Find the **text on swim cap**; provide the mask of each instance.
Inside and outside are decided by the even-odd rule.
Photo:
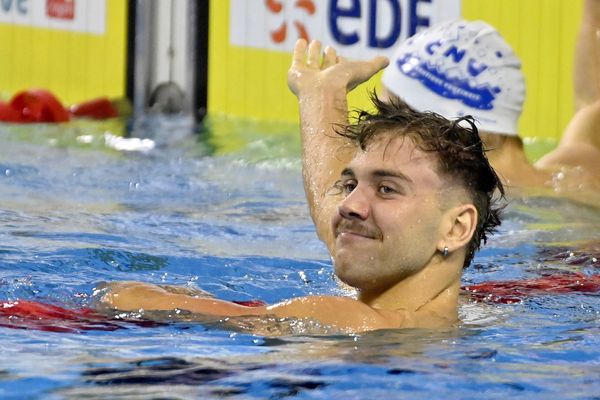
[[[449,68],[440,68],[430,64],[422,59],[417,55],[409,53],[396,61],[396,65],[401,72],[408,77],[418,80],[422,84],[430,90],[440,96],[448,99],[457,100],[470,107],[483,110],[490,110],[494,108],[493,102],[496,98],[496,95],[502,90],[498,87],[492,87],[488,85],[475,86],[470,84],[469,79],[465,78],[448,76],[446,72]]]
[[[467,49],[460,49],[456,46],[452,45],[445,50],[442,54],[445,58],[452,58],[452,61],[457,64],[461,62],[467,52]],[[467,62],[467,71],[472,77],[476,77],[489,67],[484,63],[479,63],[473,58],[469,58]],[[435,55],[437,50],[441,47],[442,43],[440,40],[429,43],[425,48],[426,52],[430,55]]]

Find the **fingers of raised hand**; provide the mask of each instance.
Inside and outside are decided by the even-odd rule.
[[[308,49],[307,60],[307,65],[314,68],[319,68],[320,64],[321,48],[321,44],[318,40],[313,40],[309,45]]]
[[[293,55],[292,65],[297,67],[298,66],[304,64],[308,45],[305,39],[298,39],[296,42],[294,50]]]
[[[322,68],[324,69],[336,64],[338,61],[337,53],[335,49],[333,47],[327,46],[324,50],[323,60],[322,64]]]

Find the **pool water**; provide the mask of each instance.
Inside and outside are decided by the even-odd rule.
[[[169,129],[164,129],[162,141],[128,143],[139,151],[117,150],[118,134],[123,127],[113,123],[74,123],[64,126],[0,126],[0,300],[34,300],[74,309],[93,305],[92,290],[100,281],[133,280],[202,288],[224,299],[274,301],[310,294],[347,294],[335,281],[326,249],[317,239],[305,203],[300,171],[299,144],[294,127],[215,120],[206,132],[168,144]],[[357,335],[340,335],[287,321],[288,335],[273,337],[256,335],[218,323],[177,321],[153,326],[122,322],[117,330],[77,330],[65,332],[0,327],[0,399],[98,399],[199,398],[266,399],[303,398],[335,399],[400,398],[505,399],[510,397],[554,399],[600,399],[600,299],[598,293],[577,291],[561,293],[532,292],[517,303],[476,302],[465,293],[461,302],[462,323],[456,328],[435,331],[415,329],[380,331]],[[600,274],[600,211],[550,197],[511,201],[501,230],[476,257],[464,276],[464,285],[492,281],[535,279],[550,274],[581,273],[588,277]]]

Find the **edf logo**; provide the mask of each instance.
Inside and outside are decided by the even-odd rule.
[[[433,0],[409,0],[407,10],[403,10],[399,0],[368,0],[364,7],[360,0],[329,0],[326,8],[328,25],[331,35],[339,45],[352,45],[358,43],[361,39],[361,33],[356,29],[345,30],[343,26],[351,19],[358,20],[365,19],[367,23],[367,43],[369,47],[378,48],[389,48],[396,42],[400,35],[402,27],[402,14],[407,13],[409,26],[407,35],[411,36],[416,33],[419,26],[430,27],[430,18],[417,13],[418,3],[429,3]],[[316,6],[312,0],[295,0],[289,6],[303,10],[306,14],[311,16],[315,14]],[[283,42],[287,37],[287,24],[285,20],[275,29],[270,32],[272,40],[277,43]],[[387,33],[381,34],[377,32],[378,20],[381,10],[391,16],[391,22]],[[287,3],[283,0],[265,0],[267,9],[274,14],[285,13],[284,7]],[[304,23],[296,19],[290,22],[295,26],[298,38],[310,39],[310,35]]]
[[[281,43],[285,41],[287,37],[287,24],[284,20],[279,27],[269,33],[274,43]],[[298,9],[302,9],[309,15],[315,14],[316,8],[312,0],[295,0],[294,7]],[[266,0],[266,5],[269,11],[275,14],[280,14],[283,10],[284,1],[270,0]],[[294,19],[293,23],[297,31],[298,38],[302,38],[308,41],[310,40],[307,30],[303,22]]]
[[[409,0],[407,9],[402,8],[399,0],[369,0],[365,11],[360,0],[351,0],[349,6],[341,6],[348,1],[330,0],[328,13],[329,17],[329,25],[332,36],[340,45],[352,45],[358,43],[361,39],[360,33],[356,30],[345,31],[341,26],[342,19],[367,19],[367,31],[366,38],[368,46],[374,48],[388,48],[394,45],[400,36],[402,25],[402,13],[408,13],[408,28],[407,37],[414,35],[420,26],[425,27],[431,26],[429,17],[418,14],[417,7],[419,3],[431,3],[432,0]],[[390,12],[391,22],[387,33],[381,34],[377,32],[379,8],[387,6],[386,12]]]
[[[317,39],[326,44],[336,46],[341,55],[353,58],[367,58],[376,55],[389,55],[396,45],[422,29],[443,21],[460,17],[460,0],[230,0],[230,43],[237,46],[262,48],[279,51],[291,51],[297,38]]]

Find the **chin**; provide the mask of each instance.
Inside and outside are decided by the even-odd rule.
[[[350,263],[346,262],[346,260],[341,259],[337,257],[333,259],[334,272],[336,276],[343,282],[349,285],[354,286],[355,279],[351,277],[356,274],[353,271],[355,267]]]
[[[374,291],[379,290],[382,286],[378,284],[375,281],[367,279],[366,277],[350,276],[338,276],[339,280],[345,284],[353,288],[359,292],[370,292]]]
[[[372,279],[369,275],[369,267],[365,267],[365,263],[359,261],[353,260],[353,262],[347,262],[347,260],[334,259],[334,271],[339,280],[348,285],[360,290],[369,289],[373,284]]]

